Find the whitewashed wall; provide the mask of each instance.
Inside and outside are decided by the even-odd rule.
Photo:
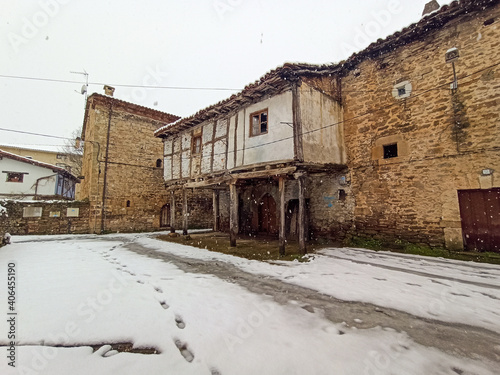
[[[37,194],[50,196],[56,194],[56,189],[57,175],[51,169],[33,165],[4,157],[4,158],[0,160],[0,196],[3,194],[8,194],[31,195],[35,194],[35,185],[38,178],[52,176],[47,179],[41,180],[38,185]],[[23,182],[7,182],[7,174],[2,172],[4,171],[20,173],[24,173]],[[33,197],[28,197],[26,198],[30,199]]]
[[[292,91],[288,91],[249,106],[241,110],[236,114],[207,121],[181,134],[167,138],[164,143],[164,176],[166,181],[184,178],[192,178],[225,170],[254,164],[285,160],[293,160],[294,156],[293,143],[293,130],[290,124],[293,120],[292,111]],[[250,137],[250,114],[268,108],[268,133]],[[192,138],[194,133],[202,135],[202,153],[191,155]]]

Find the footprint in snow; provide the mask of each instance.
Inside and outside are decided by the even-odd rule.
[[[175,320],[176,324],[178,328],[183,329],[185,328],[185,324],[182,318],[178,315],[176,315]]]
[[[165,301],[161,301],[160,304],[161,305],[164,310],[165,308],[165,310],[169,308],[169,306]]]
[[[140,280],[136,280],[136,282],[140,284],[144,284],[144,281]]]
[[[188,349],[187,344],[178,339],[175,339],[174,342],[176,346],[179,350],[181,354],[185,359],[188,362],[192,362],[194,359],[194,354]]]
[[[163,290],[162,289],[158,287],[154,287],[154,290],[159,293],[163,293]]]

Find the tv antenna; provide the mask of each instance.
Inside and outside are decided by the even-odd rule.
[[[75,72],[71,71],[69,72],[73,74],[77,74],[84,75],[85,77],[85,84],[84,84],[79,92],[76,90],[74,91],[83,95],[84,95],[85,99],[85,103],[86,103],[88,94],[88,80],[89,74],[83,68],[83,72]]]

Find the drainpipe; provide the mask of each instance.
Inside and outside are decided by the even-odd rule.
[[[105,230],[105,218],[106,220],[105,214],[106,194],[107,182],[108,160],[109,151],[110,135],[110,131],[112,114],[114,102],[114,99],[111,98],[110,109],[109,107],[108,125],[107,129],[106,150],[104,164],[103,188],[102,198],[101,213],[101,235]]]

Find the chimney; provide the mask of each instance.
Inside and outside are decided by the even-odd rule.
[[[432,0],[425,5],[422,15],[422,17],[435,11],[439,9],[440,7],[439,2],[438,4],[437,0]]]
[[[112,96],[113,96],[115,89],[116,88],[106,85],[105,84],[104,89],[105,95]]]

